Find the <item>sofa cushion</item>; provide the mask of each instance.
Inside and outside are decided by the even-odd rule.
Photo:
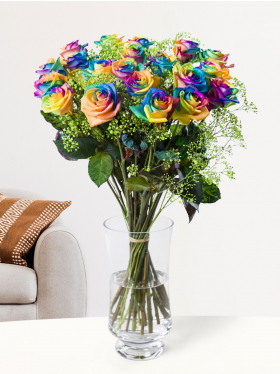
[[[28,304],[36,302],[37,292],[37,279],[36,274],[34,270],[26,267],[9,264],[4,264],[0,263],[0,304]]]
[[[47,198],[46,197],[40,194],[26,190],[17,189],[11,188],[4,188],[0,187],[0,191],[2,195],[8,196],[11,198],[16,198],[32,200],[44,200]],[[51,226],[56,225],[63,225],[63,220],[61,216],[60,216],[56,218],[56,219],[52,224]]]
[[[70,201],[32,200],[8,197],[0,193],[0,262],[3,263],[27,266],[25,259],[29,251],[32,247],[43,230],[44,231],[59,216],[61,212],[67,208],[71,203]]]

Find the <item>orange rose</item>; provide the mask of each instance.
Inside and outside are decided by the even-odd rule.
[[[109,84],[89,85],[85,88],[85,92],[84,96],[81,100],[81,110],[86,116],[88,120],[90,127],[93,127],[112,120],[119,111],[121,106],[122,98],[117,92],[114,83],[107,83]]]

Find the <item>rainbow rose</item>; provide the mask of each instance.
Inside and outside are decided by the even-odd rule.
[[[170,117],[171,117],[173,113],[180,101],[178,98],[171,96],[167,95],[163,90],[152,88],[151,87],[142,102],[142,105],[138,106],[129,106],[130,110],[140,119],[146,122],[159,123],[167,122]]]
[[[153,42],[149,42],[149,40],[142,36],[141,36],[136,37],[132,38],[134,39],[130,39],[126,42],[128,45],[124,47],[124,51],[122,53],[122,57],[125,58],[133,58],[137,64],[141,63],[146,62],[147,58],[147,54],[146,49],[148,49],[150,45],[154,44]]]
[[[224,82],[221,78],[215,78],[217,79],[212,79],[210,83],[212,85],[211,86],[210,90],[204,95],[209,99],[209,103],[208,108],[210,110],[220,106],[225,107],[233,105],[239,103],[239,101],[236,95],[239,91],[238,89],[234,88],[234,86],[228,82]]]
[[[58,86],[62,86],[67,80],[67,74],[60,62],[59,59],[55,61],[54,59],[49,59],[45,65],[40,66],[40,70],[35,71],[40,74],[39,79],[35,81],[34,86],[36,90],[33,96],[41,98],[50,88]]]
[[[56,60],[52,58],[51,58],[47,60],[46,64],[39,66],[40,70],[36,70],[36,74],[37,73],[41,75],[48,73],[54,64]]]
[[[150,72],[149,70],[143,70],[139,71],[136,71],[130,76],[124,80],[128,92],[131,96],[136,95],[142,95],[146,94],[149,90],[151,88],[156,88],[159,86],[160,82],[160,77],[153,77]]]
[[[162,76],[168,71],[172,71],[173,66],[176,60],[176,56],[169,56],[165,53],[158,52],[155,57],[150,56],[149,59],[147,66],[150,66],[154,74],[161,76]]]
[[[136,69],[137,65],[134,59],[130,58],[124,58],[113,62],[112,65],[112,74],[116,76],[117,78],[122,79],[129,78],[127,77],[131,76],[135,69]]]
[[[39,80],[35,81],[34,85],[36,89],[36,91],[34,94],[35,97],[39,97],[40,99],[45,93],[46,95],[47,91],[54,87],[61,86],[68,80],[66,76],[54,71],[48,74],[43,74]]]
[[[179,61],[186,62],[190,60],[195,57],[196,54],[200,51],[199,44],[192,41],[187,40],[183,39],[178,39],[180,40],[174,41],[177,45],[175,46],[173,50]]]
[[[68,113],[73,114],[73,98],[74,94],[68,83],[64,83],[61,87],[55,87],[49,90],[42,98],[42,105],[41,107],[44,113],[52,113],[56,115],[62,115]]]
[[[198,68],[194,68],[192,64],[188,63],[181,66],[179,64],[175,64],[173,68],[174,79],[174,83],[175,87],[177,87],[182,88],[187,86],[190,85],[194,87],[200,92],[207,92],[210,88],[209,84],[206,82],[205,75],[204,71]]]
[[[189,124],[191,119],[197,121],[204,120],[209,114],[209,113],[206,107],[208,105],[209,101],[201,92],[197,91],[195,87],[188,86],[183,88],[175,88],[174,93],[173,91],[173,96],[180,99],[180,103],[177,107],[172,116],[173,120],[178,120],[181,124],[185,125]]]
[[[91,60],[93,61],[89,61],[89,65],[87,69],[83,69],[81,72],[83,77],[86,81],[91,77],[94,76],[98,76],[99,74],[106,73],[110,73],[112,70],[112,64],[113,60]]]
[[[110,35],[105,35],[101,37],[99,41],[94,41],[94,43],[98,46],[102,46],[108,44],[119,46],[120,46],[126,43],[124,42],[122,42],[123,37],[119,37],[119,35],[117,34],[114,34]]]
[[[50,73],[54,71],[66,76],[67,76],[67,73],[60,61],[60,58],[58,58],[52,65],[47,73]]]
[[[225,66],[221,66],[220,64],[215,61],[204,61],[206,62],[201,62],[199,68],[200,69],[204,71],[206,79],[216,78],[217,77],[221,77],[225,80],[231,79],[232,78],[229,74],[229,70]]]
[[[154,44],[154,42],[150,42],[148,39],[143,36],[137,36],[132,39],[128,39],[128,42],[137,43],[137,45],[142,46],[145,48],[150,48],[148,47]]]
[[[121,96],[117,92],[114,83],[107,83],[109,84],[89,85],[85,88],[84,96],[81,100],[81,110],[86,116],[88,120],[90,127],[93,127],[112,120],[116,115],[119,111],[121,106],[122,100]]]
[[[61,56],[60,60],[62,65],[64,65],[71,73],[73,70],[80,69],[84,69],[88,67],[89,63],[87,59],[88,55],[87,50],[84,48],[89,44],[81,45],[78,44],[79,40],[75,40],[77,41],[67,44],[64,48],[63,46],[63,52],[59,55]]]
[[[220,64],[226,64],[229,54],[224,54],[217,50],[214,50],[208,49],[206,50],[200,51],[198,54],[198,58],[201,60],[213,61],[217,60]]]

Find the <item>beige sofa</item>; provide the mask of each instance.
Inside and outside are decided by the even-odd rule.
[[[35,246],[32,268],[9,264],[0,263],[0,321],[11,321],[41,319],[65,318],[84,317],[86,313],[86,275],[81,250],[78,241],[68,228],[63,225],[61,217],[59,217],[52,225],[41,234]],[[1,194],[11,197],[16,197],[30,199],[45,199],[44,197],[32,192],[13,189],[0,189]]]

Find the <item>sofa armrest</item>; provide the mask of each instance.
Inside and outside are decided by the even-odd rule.
[[[86,277],[84,264],[80,247],[78,242],[74,235],[66,227],[57,225],[50,227],[41,234],[35,247],[34,258],[34,269],[37,275],[38,283],[37,302],[37,319],[67,318],[84,317],[86,313]]]

